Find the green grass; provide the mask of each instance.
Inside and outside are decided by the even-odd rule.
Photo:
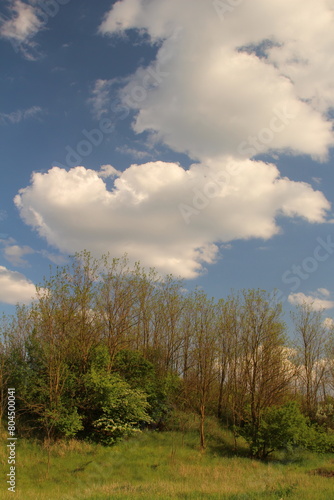
[[[47,466],[48,450],[36,442],[19,440],[17,447],[17,490],[14,497],[18,500],[68,500],[143,499],[147,500],[166,499],[184,499],[269,500],[273,499],[334,500],[334,479],[309,473],[315,469],[324,468],[334,469],[334,456],[301,452],[287,458],[282,454],[265,463],[246,458],[246,446],[240,442],[239,455],[234,454],[232,436],[226,431],[222,431],[212,422],[207,450],[203,453],[198,446],[198,435],[191,430],[184,434],[177,432],[145,432],[134,438],[110,448],[74,441],[52,445],[49,473]],[[13,498],[13,493],[7,492],[5,475],[8,471],[6,452],[6,442],[2,439],[1,454],[1,473],[0,499]]]

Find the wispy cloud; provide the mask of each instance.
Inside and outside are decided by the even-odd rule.
[[[152,156],[151,153],[144,151],[138,150],[134,148],[130,148],[129,146],[125,145],[116,148],[116,151],[133,157],[134,158],[138,159],[142,159],[147,158]]]
[[[0,33],[1,37],[9,39],[9,40],[14,39],[20,42],[24,42],[28,41],[30,37],[36,34],[42,26],[42,21],[37,16],[34,7],[19,0],[11,0],[8,5],[9,17],[7,18],[1,15],[0,22],[1,20]]]
[[[0,124],[2,125],[15,124],[19,123],[24,120],[35,117],[39,115],[43,112],[42,108],[38,106],[33,106],[26,109],[21,109],[14,111],[10,113],[0,113]]]
[[[22,246],[18,245],[14,238],[10,237],[4,239],[0,239],[0,243],[3,247],[3,254],[6,260],[16,267],[27,267],[29,264],[27,260],[23,259],[24,255],[32,254],[36,253],[32,248],[26,245]]]
[[[21,246],[14,244],[16,245],[9,245],[5,247],[4,251],[4,255],[6,259],[7,260],[15,266],[22,267],[28,266],[28,262],[24,259],[23,260],[24,255],[36,253],[33,249],[28,246]]]
[[[297,293],[290,294],[288,298],[289,302],[294,305],[300,305],[305,304],[311,306],[315,310],[325,310],[334,308],[334,301],[329,299],[330,295],[331,295],[330,291],[324,288],[318,288],[315,292],[311,292],[307,295],[301,292]]]
[[[8,13],[8,16],[0,15],[0,37],[11,42],[14,48],[15,49],[23,54],[25,58],[32,60],[36,59],[37,55],[36,50],[36,45],[31,39],[43,28],[44,22],[38,15],[39,10],[33,5],[24,3],[20,0],[9,0],[7,9]]]
[[[9,41],[16,52],[21,54],[28,60],[34,61],[42,56],[37,43],[33,39],[40,31],[44,29],[50,19],[57,15],[62,5],[67,4],[70,0],[2,0],[2,3],[6,3],[6,14],[0,14],[0,38]],[[68,46],[68,44],[63,44],[63,47]]]
[[[110,95],[110,90],[113,80],[107,80],[99,79],[95,81],[94,86],[91,92],[91,96],[87,102],[91,107],[94,118],[99,119],[105,114],[109,111]]]
[[[52,262],[53,263],[60,266],[64,265],[68,262],[68,258],[61,254],[58,254],[52,253],[46,250],[42,250],[37,252],[35,252],[40,254],[45,258],[46,258]]]
[[[32,255],[36,254],[40,255],[45,258],[57,265],[64,265],[68,260],[68,258],[62,254],[53,253],[48,251],[44,249],[40,250],[33,250],[30,246],[26,245],[19,245],[14,238],[10,237],[1,237],[0,233],[0,244],[3,248],[2,251],[4,258],[14,266],[17,267],[30,267],[29,262],[23,258],[26,255]]]
[[[7,211],[3,209],[0,209],[0,221],[4,221],[7,217]]]

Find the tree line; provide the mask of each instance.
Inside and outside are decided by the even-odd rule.
[[[14,316],[3,316],[0,327],[0,409],[2,422],[6,421],[7,387],[15,387],[17,400],[18,432],[24,436],[39,436],[49,440],[67,437],[75,437],[110,444],[145,427],[165,428],[172,412],[178,411],[198,413],[200,444],[205,449],[205,420],[208,415],[215,415],[237,435],[243,435],[249,442],[252,455],[264,457],[284,442],[289,445],[304,440],[306,431],[324,448],[334,452],[334,442],[331,433],[334,428],[334,330],[325,326],[320,312],[305,304],[299,307],[294,317],[294,339],[288,337],[281,304],[272,293],[253,289],[233,292],[225,299],[216,300],[207,296],[202,289],[186,292],[183,281],[171,275],[160,277],[154,269],[146,270],[138,263],[130,265],[126,255],[117,259],[106,256],[95,260],[87,250],[75,255],[69,265],[55,268],[36,290],[37,298],[28,306],[17,306]],[[277,428],[285,429],[282,436]]]

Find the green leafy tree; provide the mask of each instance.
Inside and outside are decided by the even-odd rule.
[[[140,426],[151,421],[148,411],[149,407],[146,394],[142,391],[138,389],[134,389],[124,380],[117,374],[111,374],[106,371],[92,367],[91,371],[85,377],[86,402],[85,413],[83,416],[83,421],[85,429],[85,434],[96,441],[108,445],[112,444],[121,439],[140,431]]]
[[[112,370],[117,373],[134,389],[138,389],[146,393],[149,406],[148,412],[152,419],[152,424],[156,427],[160,429],[164,427],[167,417],[171,411],[178,394],[179,394],[181,385],[181,380],[179,376],[171,371],[166,374],[157,373],[157,370],[153,363],[149,361],[138,351],[122,350],[116,355]]]
[[[24,385],[22,384],[20,390],[20,398],[23,402],[26,419],[29,422],[32,429],[38,429],[39,434],[42,429],[42,434],[50,441],[56,438],[69,437],[74,437],[82,427],[81,418],[78,414],[77,409],[70,397],[69,389],[69,385],[72,380],[69,368],[64,361],[59,366],[59,372],[61,369],[60,386],[57,391],[53,391],[54,386],[53,383],[54,379],[50,375],[49,357],[46,344],[41,343],[39,338],[34,330],[29,336],[26,342],[26,353],[24,377]]]
[[[262,413],[257,434],[254,436],[252,425],[251,411],[247,422],[240,430],[240,434],[246,439],[250,446],[251,455],[264,460],[270,454],[279,449],[291,450],[295,446],[302,445],[306,447],[310,436],[309,428],[307,419],[300,411],[298,405],[293,401],[281,406],[273,406],[265,409]]]

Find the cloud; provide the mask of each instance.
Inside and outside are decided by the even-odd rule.
[[[40,16],[41,12],[37,6],[25,3],[20,0],[9,0],[8,5],[9,17],[0,16],[0,37],[11,42],[14,48],[22,53],[25,58],[32,60],[36,59],[36,44],[31,40],[43,27],[44,23]]]
[[[334,320],[332,318],[328,317],[324,319],[323,326],[328,329],[334,329]]]
[[[26,277],[20,273],[8,270],[5,266],[0,266],[0,302],[14,305],[18,303],[28,303],[32,301],[35,296],[36,292],[35,285],[26,279]]]
[[[279,152],[310,155],[318,159],[326,159],[329,149],[333,144],[333,132],[329,114],[334,104],[334,95],[332,85],[334,74],[334,55],[332,49],[334,44],[333,11],[327,0],[297,0],[293,2],[286,0],[255,0],[239,4],[222,20],[212,2],[205,0],[164,1],[124,0],[115,3],[105,17],[99,28],[101,34],[110,36],[123,34],[126,30],[135,29],[147,34],[151,42],[159,47],[156,58],[148,67],[140,67],[126,83],[120,94],[123,105],[133,109],[135,116],[133,127],[137,133],[148,132],[152,140],[163,142],[176,151],[188,154],[191,158],[205,162],[227,156],[250,158],[262,153]]]
[[[323,288],[319,288],[316,292],[311,293],[310,295],[306,295],[301,292],[289,295],[288,299],[291,304],[296,305],[300,305],[304,304],[309,305],[315,310],[332,309],[334,306],[334,301],[323,298],[331,295],[329,290]]]
[[[42,108],[38,106],[33,106],[27,109],[17,110],[8,114],[4,113],[0,113],[0,125],[15,124],[20,123],[21,121],[34,117],[38,116],[39,114],[43,112]]]
[[[328,297],[332,294],[331,293],[328,289],[322,288],[318,288],[316,293],[319,295],[326,297]]]
[[[29,262],[25,259],[21,258],[26,255],[35,254],[41,255],[57,265],[63,265],[67,263],[68,259],[64,255],[52,253],[44,249],[40,250],[35,250],[27,245],[19,246],[14,238],[10,237],[1,238],[1,233],[0,235],[0,243],[3,247],[3,254],[6,260],[8,261],[13,265],[19,267],[25,267],[29,266]]]
[[[4,221],[7,217],[7,211],[3,209],[0,209],[0,221]]]
[[[37,253],[32,248],[26,245],[22,246],[18,245],[15,239],[11,237],[1,238],[0,243],[3,247],[3,254],[6,260],[10,262],[13,266],[24,267],[28,265],[28,261],[22,258],[25,255]]]
[[[113,81],[114,80],[107,80],[99,79],[94,82],[94,86],[91,93],[91,97],[88,99],[88,103],[91,107],[94,118],[98,120],[105,114],[109,111],[110,97],[110,91]]]
[[[37,33],[42,24],[36,14],[33,6],[25,3],[20,0],[13,0],[9,2],[9,10],[12,17],[6,20],[3,17],[1,20],[0,35],[4,38],[17,40],[21,42],[27,41],[30,37]]]
[[[9,245],[5,246],[4,250],[4,254],[5,258],[15,266],[20,266],[24,267],[29,263],[24,259],[22,258],[24,255],[36,253],[33,249],[28,246],[20,246],[15,244],[13,245]]]
[[[193,278],[205,270],[205,265],[214,263],[219,255],[219,245],[228,243],[236,239],[262,238],[266,240],[279,233],[280,229],[275,220],[276,216],[301,217],[311,222],[323,222],[330,206],[324,195],[307,184],[281,178],[275,165],[247,160],[229,160],[224,163],[194,164],[187,170],[178,164],[159,161],[132,165],[121,173],[111,166],[104,166],[100,173],[80,166],[70,170],[54,167],[46,173],[34,173],[30,185],[20,191],[14,200],[25,223],[34,228],[51,245],[66,253],[89,249],[97,255],[110,251],[113,256],[119,256],[126,252],[134,260],[140,260],[143,265],[156,267],[159,271]]]
[[[100,169],[97,173],[97,174],[99,177],[107,179],[108,178],[113,178],[117,177],[121,175],[121,171],[119,171],[112,166],[110,165],[102,165]]]
[[[148,151],[143,151],[132,148],[126,145],[122,145],[124,146],[117,147],[116,150],[117,152],[131,156],[136,159],[141,160],[148,157],[152,156],[151,153],[146,152]]]

